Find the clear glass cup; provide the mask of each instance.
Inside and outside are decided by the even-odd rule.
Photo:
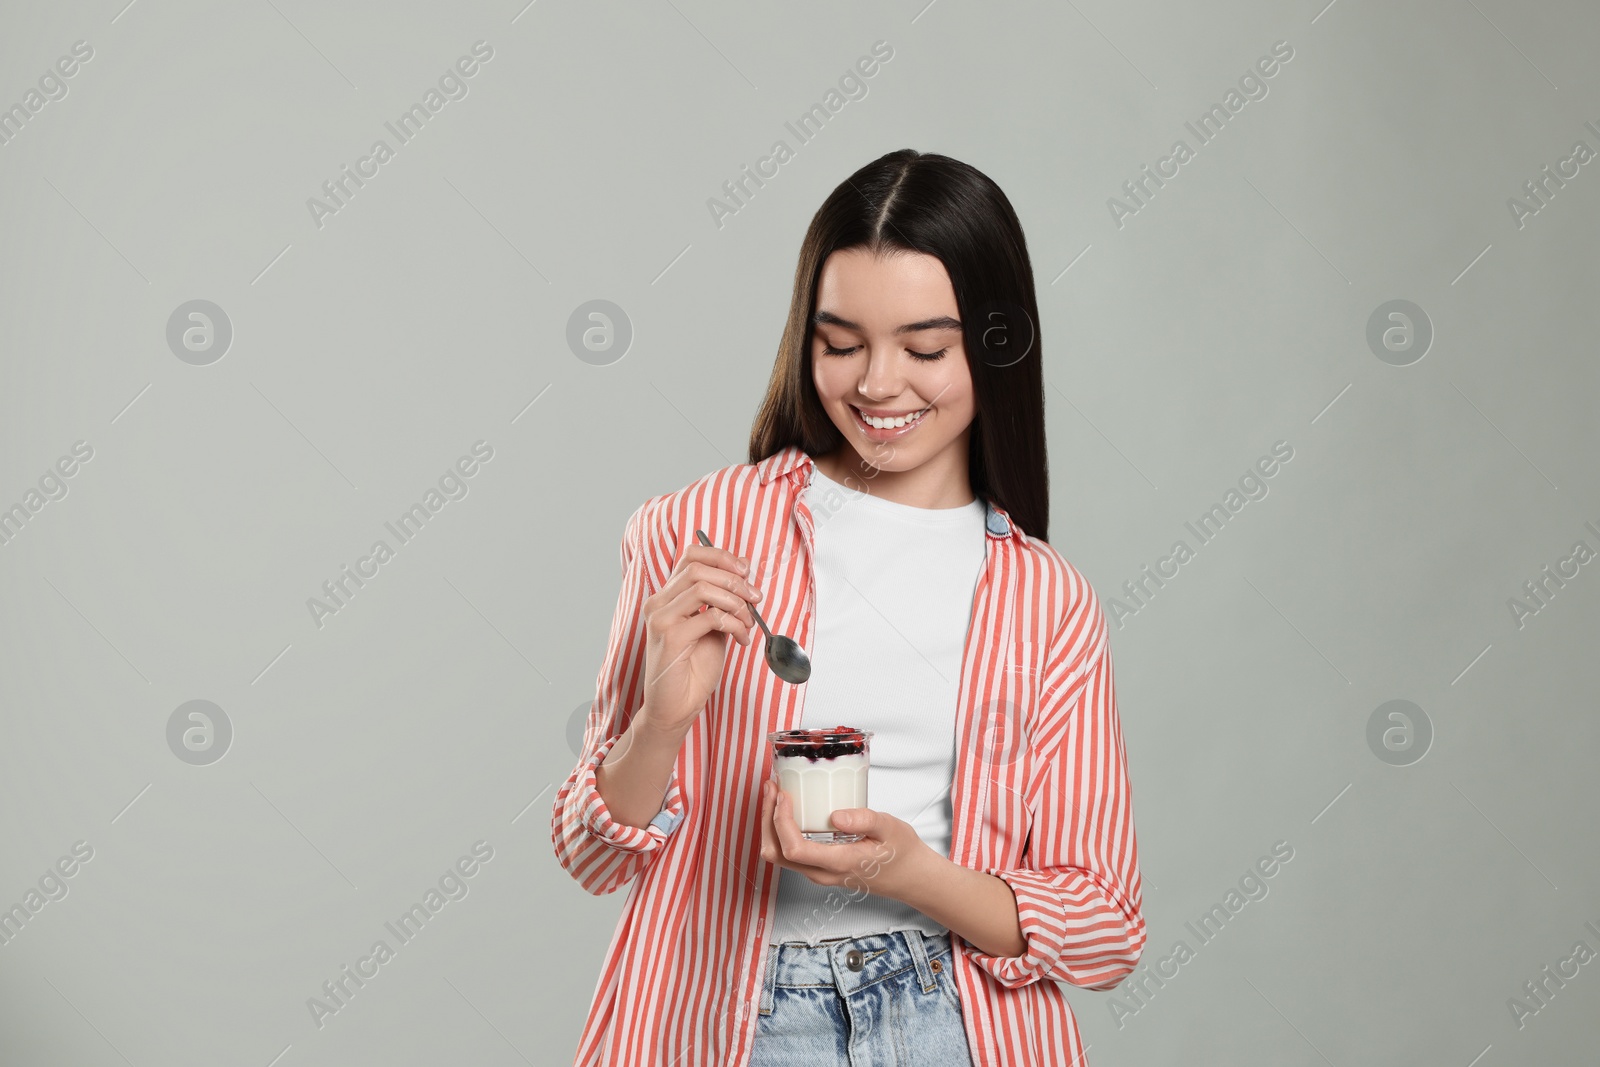
[[[864,835],[834,829],[830,815],[837,809],[867,807],[870,741],[874,733],[841,726],[823,729],[802,729],[772,732],[767,735],[773,749],[773,775],[780,789],[791,798],[793,815],[805,839],[836,844],[860,840]]]

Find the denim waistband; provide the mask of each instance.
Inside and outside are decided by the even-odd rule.
[[[928,934],[913,928],[825,942],[815,945],[797,942],[768,945],[760,1012],[769,1015],[773,1008],[773,994],[776,987],[834,987],[843,996],[914,967],[922,991],[931,993],[938,981],[932,960],[950,953],[949,934]],[[940,968],[951,966],[948,958],[939,962]],[[850,961],[859,962],[859,969],[851,969]]]

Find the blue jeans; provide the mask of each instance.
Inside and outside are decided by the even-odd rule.
[[[749,1067],[880,1067],[936,1064],[940,1067],[972,1067],[955,981],[948,935],[928,935],[913,929],[826,941],[813,947],[796,941],[768,946],[757,1033]]]

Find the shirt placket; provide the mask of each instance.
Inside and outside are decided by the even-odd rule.
[[[995,572],[1002,544],[1000,538],[985,536],[985,564],[976,590],[967,633],[964,641],[955,733],[957,739],[956,760],[951,790],[952,811],[956,816],[952,832],[950,857],[954,862],[971,865],[971,844],[966,830],[968,822],[960,813],[981,809],[987,798],[987,768],[980,768],[977,808],[973,808],[965,792],[965,784],[970,778],[968,765],[973,745],[960,743],[971,729],[972,705],[979,694],[974,691],[974,675],[971,669],[974,635],[986,631],[995,607]],[[1011,636],[1008,623],[1001,638],[1007,642]],[[979,745],[980,757],[986,746]]]
[[[796,632],[792,636],[810,658],[812,651],[816,605],[814,561],[814,518],[803,499],[804,479],[798,476],[791,481],[791,507],[792,535],[799,543],[799,549],[794,555],[804,579],[805,595]],[[763,905],[760,922],[746,947],[744,985],[747,994],[745,1003],[759,990],[765,956],[762,950],[769,936],[780,879],[773,873]],[[807,688],[794,703],[790,716],[778,718],[776,730],[794,729],[802,719]],[[757,1011],[745,1012],[746,1042],[753,1041],[759,1018]],[[769,759],[763,736],[763,760]]]
[[[988,632],[994,612],[1001,611],[1000,648],[1009,648],[1013,633],[1012,620],[1016,596],[1016,566],[1009,554],[1012,546],[1006,521],[990,507],[986,522],[985,563],[974,597],[974,605],[963,650],[956,732],[956,764],[951,790],[953,821],[950,860],[967,867],[975,867],[974,845],[966,829],[973,823],[969,813],[987,810],[992,769],[988,766],[989,745],[977,744],[978,757],[983,763],[977,774],[977,798],[971,800],[966,791],[973,745],[962,743],[971,728],[971,706],[979,695],[975,690],[975,676],[970,668],[974,634]],[[976,966],[960,952],[952,952],[952,964],[961,999],[969,1000],[980,992],[972,971]],[[1003,566],[1007,575],[1003,591],[997,588],[995,569]],[[969,1043],[977,1038],[969,1029]],[[971,1027],[970,1016],[963,1025]]]

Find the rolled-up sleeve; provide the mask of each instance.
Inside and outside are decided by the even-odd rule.
[[[1031,825],[1019,867],[986,869],[1007,883],[1015,898],[1025,952],[1015,957],[990,956],[973,950],[970,958],[1004,986],[1016,988],[1045,978],[1099,991],[1114,987],[1136,967],[1146,940],[1129,779],[1116,701],[1108,628],[1096,596],[1084,581],[1083,594],[1051,641],[1039,687],[1040,703],[1031,742],[1036,762],[1028,784]]]
[[[622,585],[613,615],[609,644],[598,678],[597,693],[587,720],[581,758],[557,792],[553,804],[551,831],[557,861],[585,890],[597,896],[613,892],[629,882],[651,863],[684,816],[684,798],[680,788],[678,769],[674,763],[661,812],[644,828],[619,823],[612,817],[596,786],[595,772],[630,722],[633,713],[642,705],[645,650],[644,602],[654,593],[646,533],[654,514],[649,500],[628,519],[621,545]]]

